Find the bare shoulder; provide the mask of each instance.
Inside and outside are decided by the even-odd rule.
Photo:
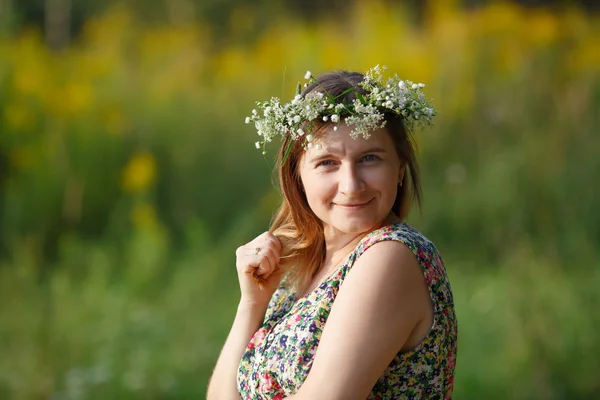
[[[358,298],[367,299],[364,311],[368,313],[377,310],[378,313],[389,314],[390,322],[396,320],[403,325],[410,324],[414,326],[429,315],[429,308],[431,307],[429,290],[421,266],[412,250],[405,244],[396,240],[384,240],[371,245],[355,262],[339,292],[347,300],[339,303],[349,306]],[[349,293],[342,294],[344,290]]]
[[[384,240],[371,245],[355,262],[348,277],[349,278],[353,275],[358,276],[362,279],[376,280],[383,284],[382,288],[389,286],[396,287],[400,285],[420,283],[425,284],[423,273],[420,265],[411,249],[405,244],[396,240]]]

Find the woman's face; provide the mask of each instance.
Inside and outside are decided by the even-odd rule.
[[[379,226],[389,214],[396,198],[398,187],[404,174],[404,168],[397,154],[393,141],[385,128],[372,132],[369,139],[358,138],[353,140],[350,135],[350,127],[340,123],[338,131],[328,128],[324,135],[314,142],[311,149],[307,149],[301,157],[299,168],[300,177],[310,208],[323,223],[326,236],[348,233],[360,233],[367,232]]]

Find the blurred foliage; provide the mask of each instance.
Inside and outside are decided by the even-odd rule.
[[[49,9],[57,7],[67,12],[66,17],[69,35],[76,38],[88,19],[93,16],[104,12],[117,4],[125,5],[146,23],[171,23],[176,24],[193,21],[205,21],[217,34],[217,41],[226,34],[231,13],[237,10],[250,8],[261,11],[255,15],[257,22],[255,26],[258,32],[264,27],[268,25],[270,20],[285,12],[309,21],[322,18],[335,19],[339,22],[343,21],[347,11],[351,10],[356,0],[330,0],[326,1],[314,0],[0,0],[0,29],[8,27],[10,31],[19,31],[22,25],[43,27],[50,13]],[[595,0],[510,0],[515,4],[527,7],[550,7],[558,9],[570,6],[578,6],[587,11],[596,11],[600,9],[600,4]],[[414,15],[421,17],[430,0],[380,0],[386,5],[393,6],[404,5],[409,7]],[[489,4],[495,0],[452,0],[454,4],[467,8],[481,7]]]
[[[261,9],[242,5],[229,12],[225,30],[185,20],[177,24],[150,24],[130,8],[119,5],[86,22],[76,42],[59,52],[48,51],[38,30],[27,30],[14,37],[0,36],[0,302],[0,398],[195,398],[204,396],[206,383],[231,322],[238,296],[234,268],[234,249],[266,228],[279,199],[269,179],[275,147],[266,158],[254,149],[254,132],[242,122],[255,101],[274,95],[289,98],[306,69],[316,73],[335,68],[363,71],[377,63],[384,64],[408,79],[425,82],[439,112],[435,128],[418,135],[426,204],[422,216],[410,219],[438,245],[446,259],[455,293],[461,331],[455,398],[580,399],[600,397],[598,332],[600,213],[598,209],[600,80],[600,21],[577,10],[524,9],[509,3],[494,3],[480,10],[462,11],[450,2],[431,2],[417,25],[408,9],[369,0],[348,10],[345,24],[328,17],[308,23],[281,11],[265,25]]]

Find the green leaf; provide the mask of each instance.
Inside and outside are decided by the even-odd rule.
[[[356,96],[363,105],[366,105],[367,103],[366,99],[358,92],[356,92]]]
[[[346,90],[336,97],[336,99],[342,97],[351,92],[356,91],[356,88],[354,87],[352,87]],[[357,94],[359,94],[358,91]]]
[[[335,103],[335,98],[328,92],[324,89],[323,89],[325,93],[328,97],[328,98],[331,103]]]
[[[285,164],[285,163],[287,160],[291,151],[294,141],[292,140],[290,140],[290,142],[287,148],[282,161],[282,165]]]
[[[323,91],[325,95],[327,95],[328,98],[330,102],[334,103],[335,101],[335,99],[333,95],[331,94],[321,85],[319,81],[313,78],[312,77],[312,82],[316,83]]]

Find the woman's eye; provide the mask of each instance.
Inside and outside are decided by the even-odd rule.
[[[380,160],[381,159],[377,156],[372,154],[368,155],[364,155],[366,156],[362,157],[361,161],[371,162],[372,161]]]
[[[323,166],[328,167],[326,166],[331,166],[335,165],[335,162],[332,160],[323,160],[317,164],[318,167]]]

